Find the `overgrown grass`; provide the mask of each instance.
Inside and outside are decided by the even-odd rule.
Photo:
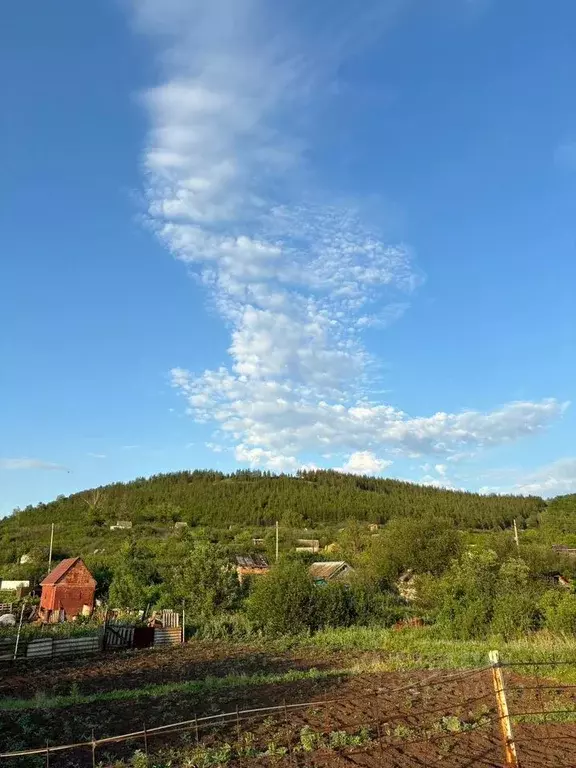
[[[267,645],[278,650],[290,651],[311,649],[324,650],[328,653],[354,651],[381,654],[381,662],[391,671],[419,669],[458,669],[489,666],[488,653],[495,648],[500,651],[501,660],[505,663],[522,662],[552,663],[559,661],[574,661],[573,665],[543,667],[539,674],[569,682],[576,682],[576,637],[542,632],[534,633],[513,641],[505,641],[498,636],[480,640],[456,641],[442,638],[433,627],[398,631],[366,627],[354,627],[328,630],[306,637],[287,637]],[[524,672],[530,675],[530,666]]]
[[[87,694],[77,693],[53,696],[39,692],[34,699],[0,699],[0,711],[17,711],[31,709],[54,709],[72,706],[123,700],[131,701],[151,697],[160,697],[178,693],[205,695],[218,691],[257,685],[290,683],[308,680],[319,680],[340,677],[352,674],[352,670],[320,670],[313,668],[305,671],[293,670],[283,673],[273,673],[249,675],[229,675],[221,677],[209,677],[199,680],[144,685],[136,689],[120,689],[99,693]]]
[[[481,668],[489,665],[488,656],[490,650],[498,648],[503,662],[510,664],[512,669],[528,677],[535,675],[535,669],[529,666],[514,666],[514,663],[536,662],[540,664],[537,671],[538,676],[564,683],[576,683],[576,638],[541,633],[537,633],[515,641],[505,642],[496,637],[477,641],[451,641],[437,636],[432,628],[398,631],[384,629],[357,628],[328,630],[309,636],[293,636],[267,642],[264,646],[254,645],[254,650],[265,650],[269,652],[294,652],[325,651],[328,658],[335,652],[363,652],[369,655],[349,665],[321,670],[315,668],[276,673],[227,675],[220,677],[209,676],[203,679],[144,685],[136,689],[119,689],[100,693],[84,694],[80,692],[53,696],[39,692],[34,699],[0,699],[0,711],[12,711],[32,709],[52,709],[110,701],[125,700],[129,701],[151,697],[161,697],[179,693],[202,695],[233,688],[345,677],[358,674],[416,670]],[[575,663],[553,666],[555,661],[572,661]]]

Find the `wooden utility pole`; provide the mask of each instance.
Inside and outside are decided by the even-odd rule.
[[[276,529],[275,550],[275,559],[276,563],[278,563],[279,557],[279,523],[280,522],[276,521]]]
[[[53,550],[54,525],[52,522],[51,527],[51,532],[50,543],[49,554],[48,573],[50,573],[51,569],[52,556]]]
[[[513,522],[514,530],[514,538],[518,551],[520,550],[518,531],[516,522],[515,518]]]
[[[497,704],[501,734],[504,748],[505,758],[505,765],[515,768],[520,768],[520,764],[518,759],[511,721],[507,703],[504,682],[499,654],[498,650],[494,650],[489,652],[489,657],[492,667],[492,674]]]

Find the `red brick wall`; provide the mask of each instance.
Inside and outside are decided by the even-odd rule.
[[[88,605],[92,610],[94,606],[95,583],[93,578],[83,562],[78,562],[65,574],[58,584],[44,586],[42,590],[41,603],[41,608],[52,611],[63,608],[68,618],[81,614],[84,605]]]

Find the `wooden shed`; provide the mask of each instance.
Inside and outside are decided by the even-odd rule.
[[[236,569],[240,583],[242,584],[246,576],[263,575],[268,573],[270,569],[267,559],[261,555],[243,556],[236,555]]]
[[[60,617],[60,612],[64,611],[64,618],[69,619],[82,614],[86,605],[88,612],[93,611],[96,582],[80,557],[64,559],[41,583],[42,590],[40,606],[41,616],[48,621],[56,616]]]

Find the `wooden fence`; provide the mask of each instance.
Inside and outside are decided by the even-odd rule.
[[[179,645],[183,640],[182,628],[177,626],[158,628],[138,627],[123,625],[108,624],[91,633],[72,637],[46,636],[32,639],[21,639],[18,643],[16,637],[0,638],[0,662],[8,662],[16,660],[30,660],[68,656],[82,656],[109,650],[119,650],[131,648],[143,648],[160,645]]]

